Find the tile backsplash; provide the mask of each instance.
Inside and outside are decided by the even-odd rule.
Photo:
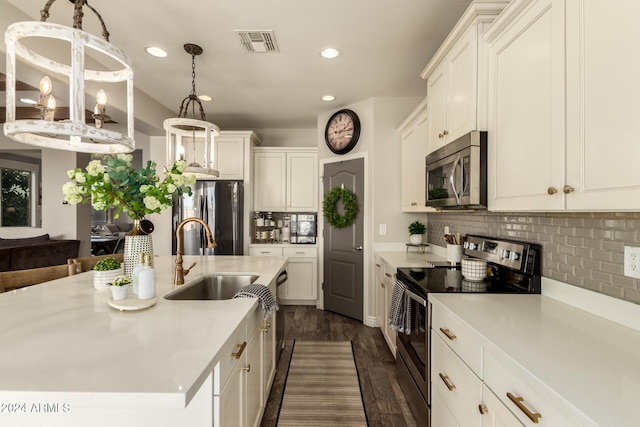
[[[547,277],[635,303],[640,305],[640,280],[630,278],[623,275],[624,246],[640,246],[640,212],[618,213],[508,213],[477,211],[475,212],[444,212],[427,214],[427,238],[429,243],[444,246],[444,227],[449,225],[451,233],[476,234],[520,240],[541,244],[543,249],[542,275]]]

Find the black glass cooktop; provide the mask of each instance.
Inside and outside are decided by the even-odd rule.
[[[467,280],[462,276],[460,267],[441,266],[432,268],[397,268],[397,275],[398,279],[409,286],[412,290],[425,296],[431,292],[442,293],[446,292],[489,293],[540,293],[539,286],[533,278],[513,272],[501,270],[494,270],[492,275],[483,281],[473,281]]]

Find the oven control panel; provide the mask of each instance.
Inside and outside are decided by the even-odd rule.
[[[471,235],[467,235],[464,245],[464,253],[468,256],[484,259],[488,262],[495,264],[504,266],[527,274],[540,273],[533,271],[536,267],[540,251],[539,245],[531,244],[530,243],[496,239],[482,236]]]

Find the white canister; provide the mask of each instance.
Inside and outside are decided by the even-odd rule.
[[[459,245],[447,244],[447,261],[451,262],[452,263],[458,263],[462,261],[463,250],[463,246]]]
[[[289,242],[290,238],[290,231],[289,227],[285,226],[286,227],[282,228],[282,234],[281,232],[282,238],[282,242]]]

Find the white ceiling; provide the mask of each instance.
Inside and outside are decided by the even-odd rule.
[[[90,0],[89,4],[101,14],[111,35],[110,41],[129,55],[134,63],[136,86],[177,115],[180,103],[191,91],[191,58],[183,49],[184,43],[196,43],[205,50],[196,60],[196,93],[212,95],[213,102],[203,103],[207,119],[224,129],[295,128],[315,128],[319,115],[371,97],[426,96],[426,84],[418,75],[471,1],[467,0],[279,0],[264,1],[236,0],[192,0],[188,1],[148,0]],[[274,30],[280,53],[245,53],[234,30]],[[11,5],[37,20],[46,0],[0,0],[0,14]],[[73,6],[69,0],[59,0],[51,5],[49,22],[72,26]],[[85,7],[84,30],[99,36],[100,28],[92,12]],[[343,55],[331,61],[320,58],[319,50],[327,45],[341,49]],[[167,49],[169,56],[163,59],[153,58],[144,52],[144,46],[157,45]],[[329,104],[319,98],[326,94],[336,95],[336,100]]]

